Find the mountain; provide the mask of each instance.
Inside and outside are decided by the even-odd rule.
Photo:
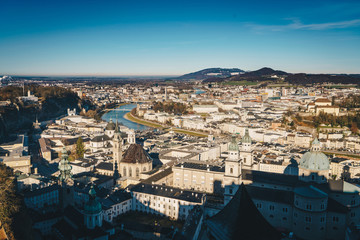
[[[263,82],[274,82],[279,80],[287,82],[290,84],[301,85],[322,83],[329,82],[327,83],[344,84],[355,84],[360,85],[360,74],[316,74],[298,73],[294,74],[285,72],[280,70],[275,70],[271,68],[265,67],[257,70],[245,72],[237,68],[230,69],[222,68],[210,68],[199,71],[192,73],[186,74],[176,79],[183,80],[188,80],[192,79],[201,80],[205,83],[215,82],[236,81]]]
[[[230,77],[234,75],[238,75],[244,73],[244,71],[240,69],[236,68],[226,69],[228,68],[207,68],[209,69],[204,69],[199,71],[183,75],[177,78],[179,80],[203,80],[209,78],[215,78],[213,77],[220,78],[225,78]]]
[[[248,77],[262,77],[267,76],[265,77],[270,77],[274,75],[280,76],[287,75],[289,74],[283,71],[278,70],[274,70],[271,68],[265,67],[255,71],[246,72],[241,76]]]

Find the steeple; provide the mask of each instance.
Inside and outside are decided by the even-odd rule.
[[[101,211],[102,213],[102,208],[100,203],[96,198],[96,192],[92,184],[89,191],[89,201],[85,204],[84,209],[85,220],[85,224],[87,228],[92,229],[96,227],[97,226],[101,227],[102,223],[102,216]]]
[[[118,171],[118,167],[120,166],[120,162],[122,158],[122,143],[123,141],[121,137],[121,133],[119,129],[118,120],[116,120],[115,131],[113,141],[113,171],[114,175],[116,174],[115,171]],[[119,174],[118,172],[117,174]]]
[[[246,128],[245,131],[244,137],[243,135],[241,142],[242,140],[242,151],[250,151],[251,147],[252,140],[249,134],[248,128]]]
[[[60,170],[59,181],[62,183],[64,183],[71,178],[72,174],[71,173],[72,166],[69,164],[67,151],[64,146],[62,152],[61,159],[58,166],[59,172]]]
[[[236,136],[234,135],[232,135],[232,138],[230,143],[228,147],[228,151],[239,151],[239,147],[237,142],[236,140]]]

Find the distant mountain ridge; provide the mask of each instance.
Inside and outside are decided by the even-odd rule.
[[[234,75],[235,74],[239,74],[244,73],[244,70],[243,70],[236,68],[208,68],[199,71],[183,75],[177,78],[177,79],[182,80],[203,80],[209,78],[217,77],[222,78],[230,77]]]
[[[243,70],[236,68],[229,69],[223,68],[210,68],[202,70],[192,73],[186,74],[177,78],[179,80],[203,80],[203,82],[213,82],[236,81],[248,81],[263,82],[276,81],[280,79],[290,84],[294,84],[301,85],[319,83],[328,82],[338,84],[356,84],[360,85],[360,74],[316,74],[298,73],[294,74],[279,70],[275,70],[269,67],[266,67],[253,71],[244,72]],[[221,74],[214,74],[219,73]]]

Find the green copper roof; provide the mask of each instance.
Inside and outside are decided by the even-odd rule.
[[[228,151],[239,151],[239,147],[238,144],[236,140],[236,136],[234,135],[233,134],[231,142],[228,147]]]
[[[330,168],[330,162],[327,157],[324,153],[320,152],[320,143],[317,138],[313,141],[312,145],[311,150],[310,152],[306,152],[302,157],[300,161],[300,166],[306,169],[317,171],[324,170],[329,170]]]
[[[60,172],[59,179],[61,181],[65,181],[70,178],[71,178],[71,172],[72,166],[69,164],[67,151],[64,146],[62,153],[61,159],[59,163],[58,168]]]
[[[100,203],[96,198],[96,192],[93,186],[93,184],[90,188],[89,193],[89,201],[85,204],[84,209],[86,214],[97,214],[101,212],[102,208],[102,207]]]
[[[249,133],[248,128],[247,130],[246,128],[245,133],[242,139],[242,143],[251,143],[252,141],[250,136]]]

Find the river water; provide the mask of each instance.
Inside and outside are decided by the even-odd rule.
[[[134,108],[136,108],[136,104],[128,104],[119,107],[104,114],[102,117],[103,120],[109,122],[111,118],[115,123],[117,117],[118,121],[118,122],[131,129],[138,130],[145,130],[150,128],[141,124],[135,123],[124,118],[124,115],[129,112]]]

